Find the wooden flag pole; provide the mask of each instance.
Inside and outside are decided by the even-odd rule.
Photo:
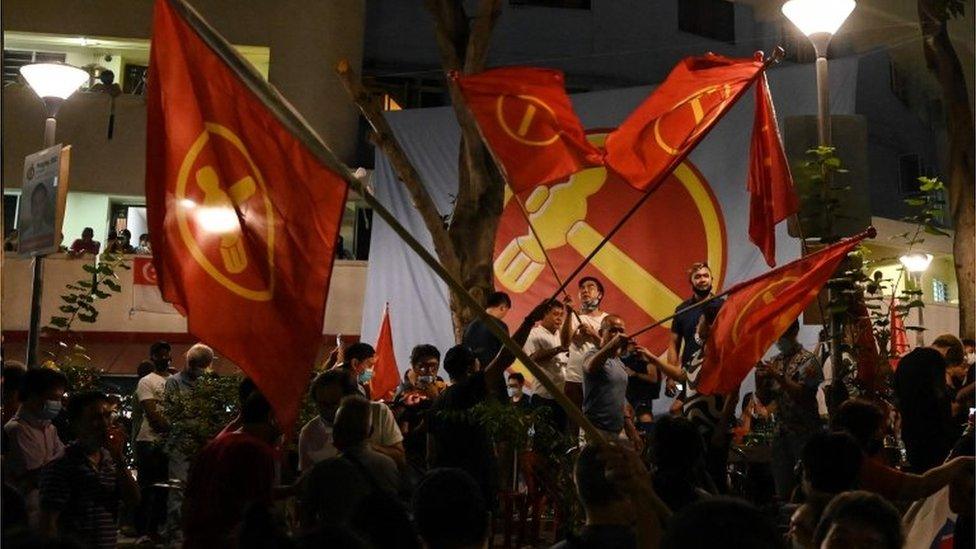
[[[490,316],[466,290],[396,218],[385,206],[381,204],[334,154],[317,133],[277,89],[262,78],[246,60],[190,6],[183,0],[168,0],[170,4],[242,81],[267,107],[275,116],[317,159],[336,173],[349,185],[357,191],[367,203],[447,286],[452,290],[459,300],[476,313],[486,326],[499,340],[538,380],[549,391],[571,419],[596,443],[606,443],[604,436],[565,395],[546,374],[505,331],[494,322]]]

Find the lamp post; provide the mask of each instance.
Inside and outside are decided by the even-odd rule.
[[[921,276],[927,270],[933,259],[932,254],[919,253],[915,253],[907,254],[900,257],[900,261],[909,275],[915,289],[922,293]],[[920,347],[924,346],[924,332],[920,330],[916,332],[916,346]],[[919,327],[924,327],[924,303],[923,306],[918,308],[919,322]],[[922,300],[923,294],[919,294],[919,299]]]
[[[26,65],[20,68],[21,74],[29,86],[44,103],[46,108],[46,116],[44,135],[44,149],[55,145],[56,124],[56,115],[63,102],[77,90],[88,78],[88,73],[78,68],[69,65],[48,63]],[[34,255],[32,267],[32,287],[26,363],[30,368],[37,365],[39,327],[42,292],[42,254]]]
[[[816,76],[818,96],[818,129],[819,145],[824,146],[830,145],[831,137],[829,103],[829,92],[826,55],[830,40],[856,6],[855,0],[788,0],[781,8],[784,15],[805,34],[814,46],[816,57]]]

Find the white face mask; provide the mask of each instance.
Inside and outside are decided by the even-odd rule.
[[[517,396],[521,395],[521,391],[519,388],[513,387],[508,387],[507,389],[507,393],[509,397],[509,398],[513,398]]]
[[[966,364],[971,365],[972,365],[976,364],[976,352],[974,352],[966,355],[965,360]]]

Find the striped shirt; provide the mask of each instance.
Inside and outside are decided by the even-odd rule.
[[[48,464],[40,474],[40,502],[42,511],[59,512],[58,524],[60,537],[80,542],[84,547],[105,548],[115,548],[117,543],[117,523],[120,494],[116,466],[107,449],[101,448],[101,460],[97,466],[90,462],[84,449],[75,442],[66,447],[64,456]]]

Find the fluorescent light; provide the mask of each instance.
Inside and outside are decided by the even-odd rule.
[[[788,0],[781,8],[784,15],[808,37],[815,34],[824,33],[831,35],[835,34],[855,8],[856,4],[855,0]]]
[[[49,63],[22,65],[20,72],[29,85],[40,98],[53,98],[64,100],[70,96],[85,82],[89,79],[89,75],[86,71],[69,65]]]

